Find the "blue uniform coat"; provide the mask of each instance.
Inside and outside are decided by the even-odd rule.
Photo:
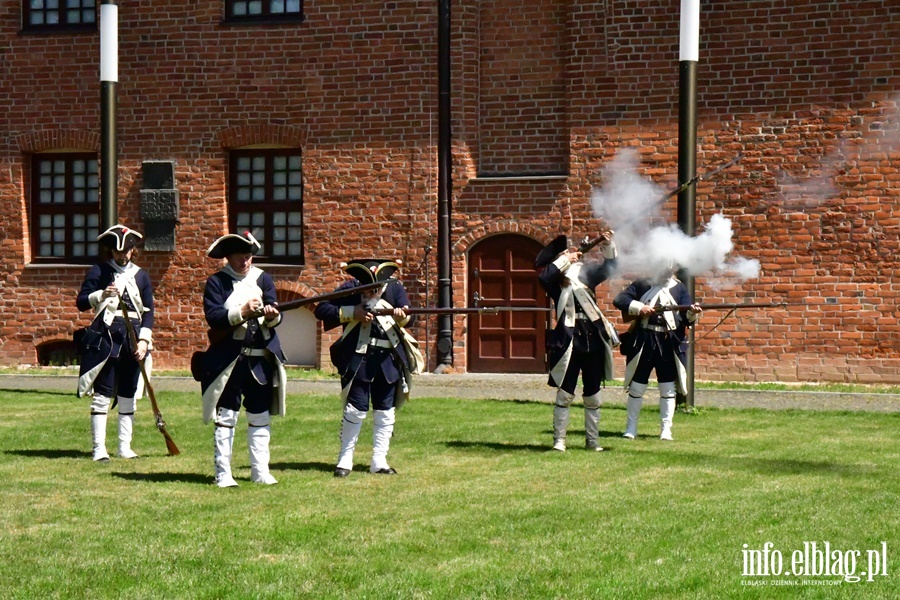
[[[678,375],[676,382],[680,393],[687,394],[685,365],[687,361],[686,347],[687,327],[692,325],[686,311],[673,312],[674,328],[670,328],[663,314],[657,313],[645,318],[638,319],[623,336],[620,350],[626,357],[625,388],[630,384],[642,352],[646,349],[659,348],[663,351],[672,352],[677,359]],[[662,299],[652,300],[653,290],[662,287],[668,290],[675,305],[689,305],[693,303],[687,287],[674,276],[661,286],[646,278],[634,281],[614,298],[613,303],[622,313],[624,317],[635,314],[633,308],[638,303],[653,306],[672,303]],[[645,325],[667,329],[661,332],[646,329]]]
[[[221,341],[210,346],[203,356],[202,364],[201,385],[203,396],[203,421],[208,422],[212,419],[218,399],[224,388],[238,359],[251,361],[251,367],[255,374],[262,371],[256,367],[270,358],[274,358],[275,379],[272,383],[273,396],[270,414],[283,416],[285,408],[285,390],[286,376],[283,366],[285,359],[275,327],[281,322],[281,315],[269,323],[262,316],[241,324],[240,307],[251,294],[262,299],[263,305],[276,304],[276,287],[270,275],[255,267],[251,267],[250,272],[241,283],[224,269],[210,276],[207,281],[204,292],[204,311],[208,325],[213,329],[230,330],[237,325],[236,330]],[[245,349],[268,350],[269,356],[246,356],[241,354]]]
[[[153,290],[149,274],[132,263],[122,267],[110,260],[93,266],[87,272],[76,300],[76,306],[81,311],[94,309],[95,315],[87,333],[82,339],[81,360],[77,393],[79,397],[93,394],[93,382],[111,357],[132,360],[134,350],[128,338],[118,298],[102,299],[103,291],[113,283],[120,289],[138,337],[152,343],[152,331],[154,319]]]
[[[343,334],[330,348],[331,361],[341,375],[343,388],[347,388],[354,378],[358,377],[363,381],[371,381],[379,370],[388,383],[400,382],[402,371],[416,372],[419,366],[410,360],[405,343],[399,343],[390,348],[374,347],[369,344],[371,338],[387,340],[389,335],[379,324],[379,319],[374,320],[369,328],[352,318],[353,308],[363,302],[361,294],[354,294],[318,304],[314,312],[315,316],[322,321],[326,331],[341,325],[345,328]],[[394,280],[389,282],[381,296],[382,303],[390,307],[410,306],[406,288],[398,281]],[[343,283],[337,290],[344,290],[360,286],[359,282],[354,279]],[[401,340],[405,334],[397,324],[388,326],[395,329]],[[403,326],[410,326],[414,321],[414,316],[408,316]],[[366,369],[359,370],[364,360]],[[386,318],[393,322],[393,317]],[[367,339],[361,339],[362,334]]]

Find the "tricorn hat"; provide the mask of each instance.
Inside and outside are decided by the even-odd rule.
[[[261,245],[249,231],[246,231],[241,234],[226,234],[215,241],[209,248],[207,252],[207,257],[221,259],[233,254],[255,254],[261,249]]]
[[[342,263],[341,268],[349,275],[355,278],[363,285],[379,282],[383,282],[395,274],[401,267],[402,261],[398,260],[395,261],[382,259],[364,259],[360,260],[355,260],[349,263]]]
[[[142,242],[143,236],[136,231],[122,225],[117,224],[111,227],[98,236],[97,241],[101,245],[120,252],[126,252],[138,245]]]
[[[569,246],[567,236],[563,235],[559,235],[546,246],[537,256],[535,260],[535,267],[540,268],[550,264],[558,255],[566,250]]]

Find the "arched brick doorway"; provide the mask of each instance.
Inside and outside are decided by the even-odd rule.
[[[546,307],[549,301],[538,283],[534,260],[543,247],[541,243],[525,236],[514,234],[503,234],[489,237],[475,244],[469,251],[468,271],[469,305],[474,307],[474,298],[480,298],[480,306],[509,306]],[[468,320],[468,350],[467,371],[472,372],[485,372],[540,373],[546,371],[545,338],[548,312],[501,312],[496,314],[471,315]]]

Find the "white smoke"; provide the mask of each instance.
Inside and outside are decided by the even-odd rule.
[[[691,275],[708,277],[713,288],[721,287],[758,277],[760,268],[759,261],[730,255],[734,247],[732,221],[720,214],[713,215],[703,230],[695,237],[686,236],[675,224],[651,226],[653,221],[659,222],[661,204],[666,192],[655,184],[641,177],[637,172],[638,157],[633,150],[628,149],[618,154],[603,170],[603,188],[593,190],[592,207],[595,216],[604,220],[615,232],[615,240],[619,253],[619,271],[630,276],[655,278],[667,271],[673,261]]]

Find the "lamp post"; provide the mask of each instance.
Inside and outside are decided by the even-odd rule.
[[[115,0],[101,0],[100,9],[100,75],[101,97],[101,196],[101,230],[105,230],[117,224],[117,140],[116,119],[118,68],[118,7]]]
[[[697,136],[697,66],[699,54],[699,26],[700,0],[681,0],[680,28],[679,75],[678,165],[678,179],[679,185],[691,180],[696,174]],[[688,236],[693,236],[695,232],[696,202],[696,186],[690,185],[678,194],[677,207],[677,216],[680,229]],[[679,403],[684,403],[690,410],[694,405],[694,330],[690,328],[687,355],[687,392],[684,398],[679,398]],[[695,283],[693,277],[683,271],[680,275],[693,299],[695,292]]]

